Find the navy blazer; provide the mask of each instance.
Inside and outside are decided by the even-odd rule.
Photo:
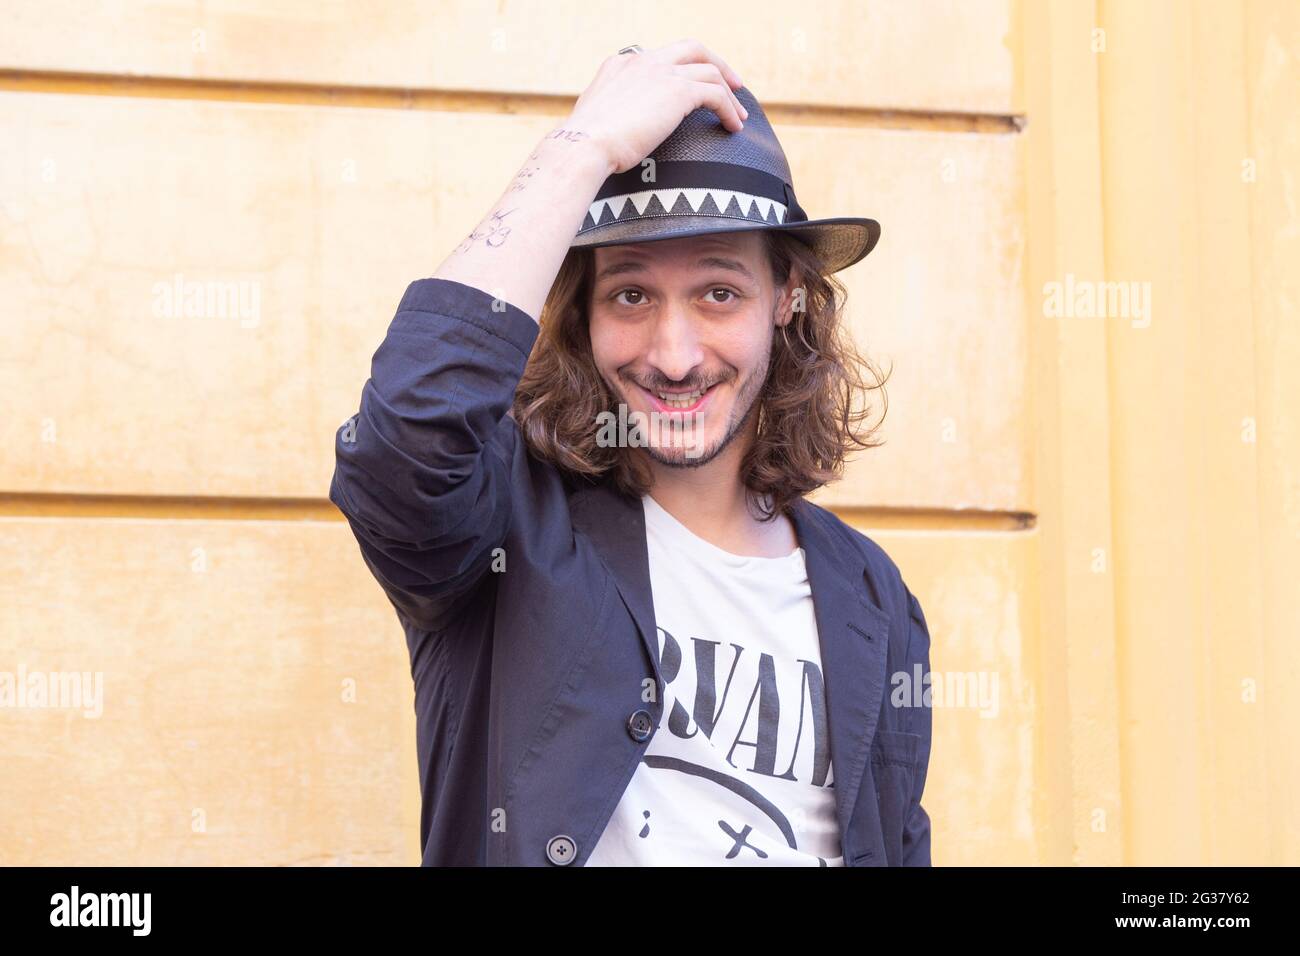
[[[424,279],[411,283],[377,352],[356,415],[339,429],[330,498],[346,516],[365,561],[395,608],[406,635],[414,684],[422,807],[420,826],[424,865],[548,865],[586,862],[648,746],[645,713],[660,727],[663,697],[642,504],[608,485],[569,477],[529,453],[508,408],[539,330],[532,317],[476,288],[448,280]],[[877,544],[818,505],[799,499],[791,517],[805,554],[821,648],[837,811],[846,866],[930,865],[930,821],[921,804],[931,744],[931,709],[892,701],[892,674],[929,674],[929,636],[923,612],[894,563]]]

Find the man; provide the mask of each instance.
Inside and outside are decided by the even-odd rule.
[[[868,219],[808,220],[795,198],[785,157],[757,103],[731,68],[699,42],[684,41],[652,51],[627,50],[606,60],[565,123],[544,136],[496,205],[430,278],[411,284],[376,355],[358,414],[340,429],[331,498],[348,518],[367,563],[393,604],[406,633],[415,686],[424,865],[929,865],[930,821],[921,804],[930,751],[931,712],[891,693],[894,674],[910,681],[929,669],[929,636],[921,607],[878,545],[802,497],[838,475],[847,449],[871,446],[856,430],[857,359],[838,322],[839,292],[829,275],[868,254],[880,230]]]

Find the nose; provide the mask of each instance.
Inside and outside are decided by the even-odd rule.
[[[655,319],[646,360],[668,379],[677,382],[687,378],[692,370],[703,362],[703,350],[694,321],[687,310],[679,305],[673,304],[663,309]]]

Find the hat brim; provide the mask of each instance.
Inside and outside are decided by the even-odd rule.
[[[877,221],[864,218],[834,218],[782,224],[725,217],[717,217],[716,224],[700,217],[658,216],[615,221],[591,229],[574,239],[570,248],[589,248],[636,243],[691,236],[757,230],[778,230],[792,233],[811,246],[825,265],[828,273],[834,273],[854,264],[870,253],[880,239],[881,227]]]

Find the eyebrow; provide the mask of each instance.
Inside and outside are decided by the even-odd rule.
[[[694,266],[698,270],[714,268],[734,272],[753,282],[755,277],[746,266],[738,260],[717,256],[707,256],[698,260]],[[598,274],[595,281],[599,282],[610,277],[631,273],[638,273],[648,271],[646,266],[640,261],[629,259],[606,266]]]

